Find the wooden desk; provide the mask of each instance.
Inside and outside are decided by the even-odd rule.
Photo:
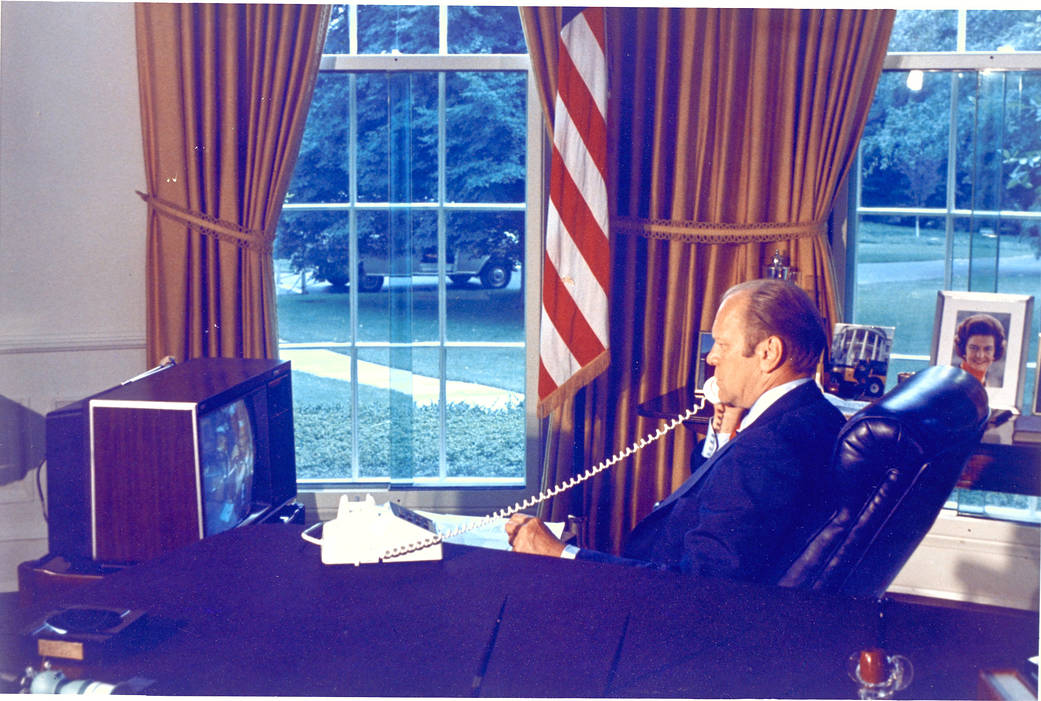
[[[472,696],[475,676],[484,669],[479,695],[521,697],[856,698],[856,688],[844,672],[848,655],[875,644],[912,659],[916,680],[899,698],[974,698],[980,669],[1015,667],[1038,648],[1037,618],[860,599],[608,565],[445,545],[443,561],[352,566],[322,566],[318,547],[300,540],[301,526],[263,525],[226,532],[119,572],[62,597],[62,603],[147,609],[150,624],[166,632],[149,646],[85,671],[89,678],[113,682],[139,677],[153,681],[143,693],[169,695],[406,696]],[[52,606],[16,609],[3,625],[21,631]],[[0,659],[16,660],[3,646],[0,635]]]

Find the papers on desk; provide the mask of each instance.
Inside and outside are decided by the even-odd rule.
[[[862,400],[846,399],[830,393],[824,393],[825,398],[843,414],[846,419],[848,419],[859,410],[867,406],[870,402]]]
[[[505,530],[506,518],[491,519],[488,524],[456,536],[445,538],[445,542],[484,548],[500,550],[511,550]],[[482,520],[483,517],[464,516],[449,514],[441,514],[423,511],[417,511],[434,522],[438,532],[443,534],[448,533]],[[565,525],[561,522],[545,524],[557,538],[561,538]]]

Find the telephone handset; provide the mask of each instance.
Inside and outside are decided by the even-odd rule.
[[[705,382],[702,389],[702,393],[704,400],[711,404],[719,404],[718,384],[714,375],[708,378]]]
[[[661,438],[692,417],[708,403],[719,403],[716,379],[710,376],[705,382],[699,404],[686,410],[655,431],[637,440],[622,450],[582,473],[528,498],[457,528],[441,533],[429,519],[391,501],[377,507],[371,495],[367,495],[365,502],[351,502],[346,495],[341,497],[336,518],[328,522],[315,524],[304,531],[303,538],[322,547],[323,564],[352,564],[441,559],[441,545],[443,541],[486,526],[536,505],[589,479]],[[322,539],[313,538],[309,532],[323,525]]]

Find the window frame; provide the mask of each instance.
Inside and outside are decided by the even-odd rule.
[[[973,210],[955,207],[949,182],[947,206],[940,208],[890,207],[865,207],[860,204],[861,151],[858,146],[848,193],[848,210],[846,216],[848,236],[843,244],[845,255],[843,295],[843,318],[853,320],[857,281],[857,239],[860,215],[926,216],[944,218],[948,232],[944,265],[944,289],[950,289],[952,281],[953,241],[950,232],[955,219],[973,216],[998,216],[1009,219],[1041,220],[1041,213],[1027,213],[1012,211]],[[909,71],[913,70],[947,72],[962,71],[1041,71],[1041,51],[990,52],[970,51],[953,51],[949,52],[889,52],[883,62],[883,72]],[[929,364],[929,354],[898,354],[890,355],[895,360],[919,361]],[[957,166],[951,152],[948,159],[948,171]]]
[[[540,101],[529,56],[525,54],[447,54],[447,5],[440,6],[440,51],[436,54],[357,54],[357,8],[355,4],[351,9],[351,54],[324,54],[318,69],[322,72],[353,74],[367,72],[431,72],[444,74],[457,71],[523,71],[527,77],[527,121],[524,260],[523,271],[525,342],[525,484],[502,485],[493,480],[466,485],[454,484],[463,480],[450,478],[425,487],[423,478],[407,484],[395,484],[388,479],[345,483],[319,480],[298,480],[298,498],[309,511],[309,519],[327,520],[335,515],[341,495],[374,495],[378,502],[387,499],[413,508],[472,515],[485,514],[513,504],[538,491],[541,474],[542,421],[536,415],[538,366],[537,351],[541,303],[541,263],[543,252],[545,173],[548,166],[548,147]],[[291,203],[284,205],[283,212],[321,211],[380,208],[383,204],[359,203],[353,195],[350,202],[331,204]],[[510,205],[452,205],[439,193],[439,202],[421,206],[449,212],[455,210],[510,209]],[[353,284],[348,290],[352,324],[357,324],[357,289]],[[444,321],[444,295],[442,290],[439,303],[442,326]],[[351,402],[356,403],[357,386],[351,383]],[[353,124],[350,148],[354,148],[357,131]],[[447,343],[442,339],[439,345],[443,354]],[[357,260],[357,250],[351,250],[351,260]],[[357,343],[351,359],[356,361]],[[439,169],[444,167],[443,159],[439,159]],[[352,236],[351,249],[357,248]]]

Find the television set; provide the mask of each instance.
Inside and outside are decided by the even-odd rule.
[[[116,566],[139,562],[228,529],[271,520],[299,520],[301,508],[297,503],[290,363],[268,360],[240,359],[195,359],[145,375],[47,414],[47,497],[50,553],[74,561],[86,560]]]

